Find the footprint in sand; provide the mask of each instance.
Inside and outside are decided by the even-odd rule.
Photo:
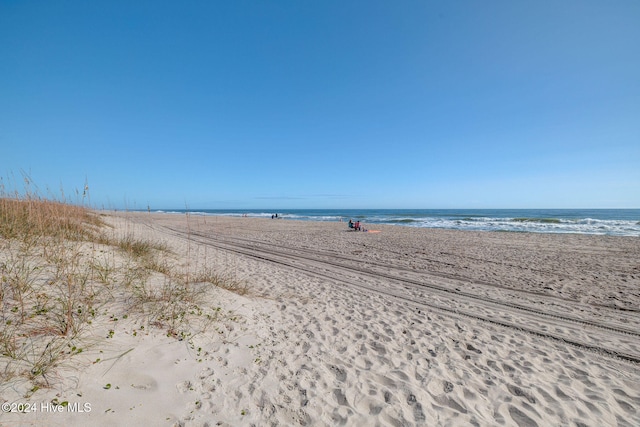
[[[409,394],[407,398],[407,404],[413,408],[413,414],[415,422],[419,425],[423,424],[426,419],[422,406],[417,400],[414,394]]]
[[[536,403],[536,399],[532,396],[524,391],[520,388],[514,385],[509,384],[508,383],[507,388],[512,395],[519,397],[524,397],[529,403],[534,404]]]
[[[462,406],[459,402],[452,398],[445,395],[435,396],[434,400],[438,403],[442,405],[446,406],[453,410],[466,415],[467,411],[466,408]]]
[[[345,395],[342,390],[338,389],[334,389],[333,393],[336,400],[339,405],[344,406],[348,406],[348,402]]]
[[[523,412],[517,408],[513,406],[509,406],[509,412],[511,417],[518,426],[519,427],[537,427],[538,425],[537,423]]]
[[[556,396],[562,400],[567,401],[573,400],[572,398],[565,393],[557,386],[556,385],[555,390]]]
[[[125,377],[124,374],[119,382],[128,382],[132,388],[139,390],[153,391],[157,389],[158,385],[156,380],[150,376],[133,372],[127,372]]]
[[[482,354],[482,351],[476,348],[472,345],[471,344],[467,344],[466,346],[467,350],[472,351],[478,354]]]
[[[178,383],[176,386],[177,390],[181,393],[184,393],[188,391],[193,389],[193,386],[191,382],[189,381],[183,381],[185,382]]]
[[[347,376],[347,372],[343,369],[333,365],[328,368],[334,373],[337,382],[343,382],[345,381]]]

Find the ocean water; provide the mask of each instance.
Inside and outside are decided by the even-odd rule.
[[[193,215],[262,217],[268,218],[277,213],[279,219],[286,220],[331,221],[342,221],[346,222],[350,219],[362,221],[368,228],[376,224],[382,224],[415,227],[485,231],[556,233],[570,233],[627,236],[640,237],[640,209],[480,209],[446,209],[442,210],[432,209],[342,209],[298,209],[277,211],[257,210],[220,210],[196,209],[188,211]],[[161,212],[185,214],[186,210],[167,210]]]

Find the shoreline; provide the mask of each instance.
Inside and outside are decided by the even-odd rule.
[[[380,233],[352,232],[344,223],[127,212],[105,217],[117,233],[129,233],[166,244],[182,266],[213,266],[243,282],[249,292],[244,296],[216,288],[201,304],[221,306],[227,314],[187,342],[169,338],[159,329],[140,339],[117,331],[112,355],[132,349],[111,366],[91,363],[59,399],[91,401],[93,410],[88,414],[39,415],[38,421],[77,425],[109,425],[133,421],[175,425],[262,425],[270,423],[312,425],[551,425],[568,424],[633,426],[640,422],[640,270],[640,241],[616,236],[521,233],[496,233],[375,225]],[[53,397],[44,389],[32,397],[39,401]],[[29,426],[29,413],[14,418]]]
[[[621,236],[640,237],[640,209],[515,209],[419,209],[415,210],[401,209],[367,209],[361,210],[307,209],[291,209],[279,212],[279,219],[329,222],[346,222],[349,218],[372,224],[396,225],[420,228],[449,229],[476,231],[505,231],[565,234],[616,235]],[[154,213],[183,214],[188,213],[194,216],[213,216],[267,218],[273,217],[274,213],[263,209],[251,210],[217,210],[213,209],[193,210],[158,211]]]

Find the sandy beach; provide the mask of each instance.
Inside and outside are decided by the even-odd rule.
[[[37,410],[26,413],[5,412],[0,417],[1,425],[79,425],[272,426],[306,425],[317,426],[640,426],[640,239],[631,237],[438,230],[376,225],[377,233],[349,231],[346,223],[298,221],[148,213],[110,213],[104,217],[116,233],[128,233],[165,244],[184,268],[207,266],[243,284],[244,295],[207,285],[198,304],[221,314],[185,340],[149,326],[143,331],[133,319],[122,318],[97,333],[93,347],[71,359],[72,363],[58,373],[58,386],[33,392],[28,401],[37,403]],[[25,402],[17,386],[2,389],[4,402]],[[54,399],[69,402],[60,413],[40,406]],[[104,340],[104,333],[112,329],[113,339]]]

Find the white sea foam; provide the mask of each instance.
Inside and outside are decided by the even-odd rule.
[[[581,220],[558,220],[558,222],[549,222],[532,220],[522,221],[511,218],[485,218],[459,219],[428,217],[414,220],[410,222],[403,222],[402,225],[417,227],[485,231],[537,232],[542,233],[572,233],[629,236],[640,236],[640,224],[634,221],[585,219]]]

